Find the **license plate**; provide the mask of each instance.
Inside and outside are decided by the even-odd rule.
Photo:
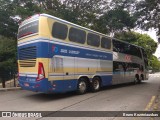
[[[30,85],[28,83],[24,83],[24,86],[28,87]]]

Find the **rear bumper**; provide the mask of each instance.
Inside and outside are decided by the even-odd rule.
[[[23,80],[26,78],[20,77],[19,78],[19,84],[22,89],[36,92],[48,93],[49,91],[50,81],[49,83],[47,78],[45,78],[39,81],[36,81],[36,78],[27,78],[27,80]]]
[[[19,77],[19,84],[22,89],[31,91],[35,92],[48,93],[46,94],[53,93],[63,93],[71,91],[75,91],[77,88],[77,80],[62,80],[52,81],[48,81],[48,79],[46,78],[39,81],[36,81],[36,78],[31,78],[31,77],[26,79],[25,77]]]

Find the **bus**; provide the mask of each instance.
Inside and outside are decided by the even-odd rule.
[[[76,91],[80,94],[83,94],[90,90],[94,92],[99,91],[102,86],[108,86],[130,82],[139,83],[143,80],[148,80],[148,63],[147,56],[143,48],[110,37],[106,35],[81,26],[72,23],[50,15],[46,14],[37,14],[27,18],[19,26],[17,38],[18,40],[18,65],[19,75],[18,80],[20,85],[22,89],[36,92],[49,93],[63,93],[71,91]]]

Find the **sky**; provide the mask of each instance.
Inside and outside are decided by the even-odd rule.
[[[136,30],[136,32],[138,32],[142,34],[148,34],[153,40],[154,38],[154,41],[158,42],[158,36],[156,35],[156,31],[153,29],[149,29],[148,31],[144,31],[140,29]],[[155,53],[153,54],[158,58],[160,58],[160,44],[159,44]]]

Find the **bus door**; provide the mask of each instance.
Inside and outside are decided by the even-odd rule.
[[[51,59],[49,66],[49,70],[50,68],[49,73],[49,80],[52,80],[50,81],[55,80],[63,80],[64,78],[63,63],[64,60],[62,59],[64,59],[63,56],[60,56],[54,55]]]
[[[118,62],[114,61],[113,64],[113,79],[112,84],[120,84],[125,82],[125,77],[124,79],[125,71],[124,66],[122,62]]]
[[[134,79],[135,75],[132,68],[132,64],[130,63],[125,63],[125,69],[124,80],[127,84],[127,82],[132,82]]]

